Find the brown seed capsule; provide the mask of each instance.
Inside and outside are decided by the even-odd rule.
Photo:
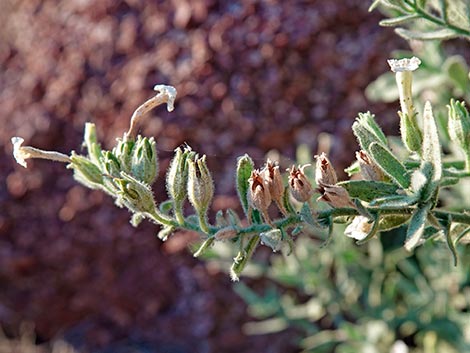
[[[290,190],[292,195],[297,201],[301,202],[305,202],[309,201],[314,192],[314,190],[310,182],[307,178],[303,170],[310,165],[305,165],[300,167],[292,166],[289,172],[288,182]]]
[[[276,204],[282,213],[285,215],[288,213],[282,203],[284,192],[284,186],[280,172],[279,167],[276,163],[268,159],[265,166],[261,172],[264,180],[267,185],[272,199]]]
[[[252,207],[258,210],[262,211],[266,211],[270,204],[272,200],[268,185],[267,184],[259,170],[253,170],[249,179],[248,199]]]
[[[328,203],[331,207],[338,208],[355,207],[354,203],[353,203],[348,194],[347,190],[342,187],[334,185],[324,185],[321,190],[323,195],[318,198],[318,201],[324,201]]]
[[[358,160],[362,176],[364,180],[380,181],[383,180],[384,176],[382,171],[377,165],[367,154],[367,153],[362,150],[356,153],[356,159]]]
[[[325,153],[321,153],[320,155],[316,156],[316,161],[315,180],[318,186],[321,187],[324,185],[335,185],[337,182],[337,176],[335,171]]]

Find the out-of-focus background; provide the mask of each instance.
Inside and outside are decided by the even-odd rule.
[[[247,1],[173,0],[169,1],[3,0],[0,12],[0,122],[0,323],[5,335],[0,337],[0,351],[7,353],[19,336],[38,345],[31,352],[135,352],[297,352],[297,330],[288,329],[276,334],[248,335],[241,328],[250,318],[244,302],[233,290],[228,275],[193,258],[187,247],[195,235],[180,233],[165,244],[156,238],[156,226],[145,223],[135,230],[129,223],[129,213],[116,208],[110,198],[76,184],[64,166],[44,161],[29,161],[27,171],[13,162],[10,137],[22,136],[29,145],[63,152],[80,151],[84,124],[88,121],[95,122],[102,143],[109,149],[127,128],[132,111],[153,93],[151,89],[155,83],[173,84],[179,92],[174,113],[168,114],[162,106],[150,114],[142,128],[143,135],[156,136],[160,159],[160,178],[154,187],[158,200],[164,199],[164,171],[175,148],[185,142],[201,153],[206,153],[217,187],[214,208],[238,207],[233,188],[233,176],[236,157],[248,152],[260,166],[268,150],[277,149],[281,155],[294,159],[297,146],[304,144],[315,154],[320,132],[328,132],[334,137],[330,157],[339,170],[351,162],[357,148],[350,127],[358,111],[373,110],[386,131],[395,133],[397,104],[370,104],[363,93],[368,84],[388,69],[386,61],[392,50],[409,47],[389,29],[379,28],[380,12],[367,13],[368,2],[351,0],[283,1]],[[251,288],[264,288],[266,280],[245,280]]]

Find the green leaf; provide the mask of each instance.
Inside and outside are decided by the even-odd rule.
[[[469,69],[463,57],[458,55],[447,58],[444,64],[443,69],[447,73],[449,77],[457,88],[463,93],[461,94],[468,92],[470,87],[470,81],[467,76]]]
[[[427,101],[424,106],[423,119],[423,144],[422,157],[424,161],[429,161],[432,165],[434,170],[433,181],[437,182],[441,179],[442,175],[441,150],[441,146],[438,135],[436,123],[434,118],[431,105],[429,101]]]
[[[417,208],[413,214],[408,227],[406,236],[406,240],[404,246],[406,250],[410,251],[414,249],[419,243],[423,235],[427,218],[428,212],[430,208],[430,204],[427,204]]]
[[[370,156],[374,161],[382,170],[386,175],[390,177],[393,182],[404,189],[408,188],[410,185],[410,177],[406,169],[402,163],[385,147],[377,142],[373,142],[369,148]]]
[[[385,210],[386,209],[400,209],[408,207],[413,205],[417,203],[418,199],[416,195],[395,195],[393,196],[389,196],[373,200],[369,205],[371,207]]]
[[[321,225],[315,220],[313,216],[312,211],[308,203],[304,203],[300,211],[300,215],[302,219],[302,221],[314,227],[321,227]]]
[[[446,28],[428,32],[422,32],[412,31],[402,28],[396,28],[395,31],[398,35],[408,40],[420,40],[424,41],[433,40],[446,40],[458,37],[460,35],[453,30]]]
[[[173,201],[174,200],[170,199],[159,204],[159,208],[162,213],[167,214],[172,210],[173,206]]]
[[[398,189],[399,189],[396,185],[384,182],[377,181],[359,180],[350,180],[341,182],[336,185],[344,187],[352,198],[357,198],[364,201],[369,202],[377,198],[392,195],[396,195]]]
[[[243,156],[238,158],[237,165],[236,178],[236,182],[237,192],[243,209],[246,215],[248,215],[249,204],[247,196],[248,194],[249,184],[248,179],[249,179],[254,168],[254,164],[251,158],[246,154]]]
[[[417,14],[408,14],[410,15],[406,15],[388,19],[382,20],[379,23],[379,25],[386,27],[392,26],[396,26],[407,22],[414,19],[420,18],[421,17]]]
[[[369,112],[365,113],[359,113],[358,116],[352,126],[353,132],[357,139],[359,144],[363,150],[369,153],[371,144],[376,143],[386,146],[387,144],[387,139],[385,135],[374,119],[375,116]]]

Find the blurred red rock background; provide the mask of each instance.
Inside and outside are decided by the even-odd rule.
[[[236,157],[247,152],[261,165],[265,153],[272,148],[293,159],[297,145],[305,142],[315,152],[319,133],[325,131],[335,136],[330,158],[340,167],[350,162],[356,147],[350,127],[358,111],[370,110],[383,115],[386,130],[396,126],[391,116],[397,107],[369,104],[363,94],[366,85],[387,69],[386,59],[392,50],[408,46],[390,30],[378,27],[380,13],[367,13],[368,2],[351,0],[283,1],[250,1],[173,0],[169,1],[3,0],[0,13],[0,117],[3,123],[0,132],[0,324],[10,337],[16,337],[21,323],[33,322],[39,343],[63,337],[81,352],[295,352],[295,332],[264,336],[244,336],[240,326],[249,319],[243,302],[232,290],[228,275],[208,270],[203,262],[193,259],[185,246],[194,236],[179,233],[171,243],[163,244],[155,237],[156,227],[148,223],[132,229],[127,211],[115,208],[110,198],[76,184],[65,166],[43,161],[31,161],[27,170],[13,162],[10,137],[22,136],[29,145],[67,153],[71,150],[81,151],[82,131],[87,120],[96,123],[103,145],[109,149],[127,128],[130,115],[137,106],[153,94],[151,90],[155,83],[173,84],[179,92],[175,111],[169,115],[162,106],[150,114],[141,133],[156,136],[160,155],[160,178],[154,187],[158,200],[164,200],[164,171],[175,148],[185,142],[207,156],[216,184],[216,207],[237,207],[232,184]]]

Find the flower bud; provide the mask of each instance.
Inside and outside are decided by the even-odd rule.
[[[253,208],[258,210],[265,213],[270,205],[272,200],[268,185],[259,170],[253,170],[249,179],[248,200],[250,204]]]
[[[335,185],[337,182],[337,176],[335,171],[325,153],[321,153],[323,154],[316,156],[316,161],[315,180],[318,186],[320,187],[324,185]]]
[[[335,208],[343,208],[350,207],[354,208],[356,207],[350,198],[347,190],[340,186],[333,185],[327,186],[326,185],[321,189],[322,195],[318,199],[318,201],[325,201],[331,206]]]
[[[109,151],[105,151],[102,158],[101,159],[102,164],[106,173],[110,176],[115,177],[120,177],[121,175],[121,168],[120,163],[116,156],[111,152]]]
[[[465,107],[465,103],[457,101],[451,99],[450,103],[451,104],[447,106],[448,110],[448,130],[449,136],[454,143],[461,147],[466,155],[470,155],[470,117],[469,113]]]
[[[132,212],[152,213],[156,207],[154,198],[150,187],[126,173],[122,172],[122,178],[113,179],[119,193],[120,201],[129,208]]]
[[[135,144],[135,140],[125,140],[117,139],[118,142],[116,146],[112,151],[113,155],[119,160],[120,169],[126,173],[131,174],[132,155]]]
[[[100,145],[97,140],[96,128],[95,124],[87,122],[85,125],[84,134],[84,143],[87,149],[90,160],[95,164],[100,165],[101,149]]]
[[[70,160],[71,158],[71,163],[66,167],[74,169],[74,177],[77,181],[90,188],[95,189],[100,188],[103,183],[103,177],[102,173],[97,166],[88,159],[80,155],[75,154],[73,151]]]
[[[188,166],[188,196],[189,200],[198,214],[205,215],[212,200],[214,193],[214,187],[212,178],[210,172],[207,167],[205,154],[200,159],[197,155],[194,160],[190,159],[187,160]]]
[[[303,170],[310,165],[305,165],[300,167],[292,166],[289,172],[288,182],[291,193],[294,198],[295,199],[300,202],[305,202],[309,201],[314,192],[314,191],[310,182],[307,178]]]
[[[131,165],[131,174],[137,179],[147,184],[151,185],[155,180],[158,174],[158,161],[157,157],[156,144],[153,137],[149,138],[145,137],[143,138],[139,135],[136,142],[132,152]]]
[[[421,130],[418,125],[415,112],[413,116],[400,112],[398,112],[400,119],[400,130],[403,143],[406,148],[411,152],[420,152],[422,146],[423,138]]]
[[[381,181],[385,178],[382,171],[377,165],[369,156],[365,151],[361,150],[362,151],[356,152],[356,158],[359,164],[360,169],[363,180]]]
[[[189,147],[185,147],[184,150],[178,147],[175,151],[175,155],[171,162],[167,172],[166,183],[167,191],[169,195],[175,202],[182,203],[186,199],[187,195],[188,169],[188,163],[187,161],[194,158],[195,154]]]
[[[265,166],[261,172],[262,176],[268,187],[271,197],[275,202],[278,207],[285,216],[287,213],[283,204],[284,186],[281,174],[278,165],[272,161],[268,159]]]

